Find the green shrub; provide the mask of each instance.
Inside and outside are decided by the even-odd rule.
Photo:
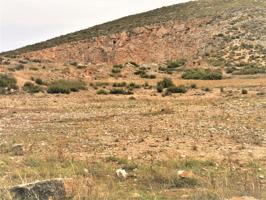
[[[146,75],[146,71],[141,69],[139,70],[138,70],[133,74],[142,76]]]
[[[208,87],[206,87],[202,89],[203,91],[208,92],[212,90]]]
[[[241,92],[241,94],[246,95],[244,94],[248,94],[248,90],[244,89],[242,89]]]
[[[13,77],[9,76],[5,74],[0,74],[0,88],[7,88],[8,90],[12,89],[16,89],[14,90],[18,89],[17,84],[17,80]]]
[[[133,83],[128,84],[127,88],[130,90],[136,89],[141,87],[141,86],[137,84],[132,82]]]
[[[221,80],[222,78],[222,72],[219,70],[201,69],[188,69],[182,74],[182,78],[185,79],[203,80]]]
[[[265,68],[261,68],[251,65],[247,65],[249,66],[246,66],[243,68],[237,71],[233,72],[234,75],[253,75],[258,74],[262,73],[260,74],[266,73],[266,69]]]
[[[177,70],[174,68],[160,67],[159,66],[159,71],[163,72],[167,74],[171,74],[175,71]]]
[[[152,75],[144,74],[139,76],[142,78],[149,79],[156,79],[156,75],[150,74]]]
[[[41,59],[33,59],[32,62],[41,63],[42,62]]]
[[[40,70],[36,67],[30,67],[29,69],[33,71],[37,71]]]
[[[122,69],[124,66],[121,64],[117,64],[112,66],[114,67],[112,68],[117,68]]]
[[[116,94],[129,95],[133,94],[133,92],[124,90],[125,89],[115,88],[111,90],[110,89],[110,94]]]
[[[121,69],[119,68],[113,68],[112,71],[112,73],[116,74],[121,73]]]
[[[198,88],[197,87],[197,86],[194,82],[192,85],[191,83],[191,88],[194,89]]]
[[[75,61],[71,61],[70,64],[70,65],[77,66],[79,64]]]
[[[186,93],[187,91],[186,87],[182,85],[178,86],[172,86],[168,87],[166,91],[172,93]]]
[[[159,86],[163,88],[163,89],[166,88],[173,86],[174,86],[174,84],[170,78],[164,78],[163,80],[157,83],[157,86]]]
[[[134,66],[137,67],[141,66],[140,65],[132,61],[129,62],[129,63]]]
[[[162,93],[164,88],[161,84],[157,84],[156,88],[157,90],[157,92],[161,93],[161,91]]]
[[[167,64],[167,68],[171,69],[172,68],[178,68],[185,65],[187,61],[186,59],[179,59],[172,61],[168,61]]]
[[[189,188],[194,187],[200,185],[198,180],[197,179],[192,177],[190,178],[182,178],[176,177],[178,178],[173,179],[173,187],[180,188]]]
[[[113,87],[126,87],[127,85],[127,83],[125,82],[121,82],[119,83],[113,83]]]
[[[22,64],[18,64],[15,68],[15,70],[20,71],[18,70],[23,70],[24,69],[24,65]]]
[[[50,87],[49,85],[47,92],[51,94],[59,94],[57,93],[65,94],[69,94],[71,92],[70,89],[65,86],[61,85],[62,86],[56,85],[51,85]]]
[[[60,80],[53,82],[48,88],[47,93],[58,93],[69,94],[71,92],[76,92],[80,90],[85,90],[86,88],[86,83],[82,81],[76,80]]]
[[[236,69],[235,67],[229,67],[227,68],[226,69],[226,73],[230,74],[234,72]]]
[[[42,91],[42,88],[40,86],[36,85],[35,85],[31,82],[26,82],[23,87],[23,90],[29,93],[37,93]]]
[[[35,83],[39,85],[43,85],[43,83],[44,83],[42,79],[38,78],[35,80]]]
[[[101,89],[102,90],[98,90],[97,93],[97,94],[102,95],[108,95],[109,93],[109,91]]]
[[[100,87],[104,87],[109,86],[109,83],[107,82],[98,82],[94,83],[94,85]],[[93,84],[93,83],[92,82],[92,84]]]

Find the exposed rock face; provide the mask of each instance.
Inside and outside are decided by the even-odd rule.
[[[51,200],[49,199],[58,200],[66,200],[66,194],[64,186],[63,180],[59,179],[55,179],[53,180],[49,180],[32,183],[23,185],[16,186],[10,189],[10,191],[13,197],[13,200]]]
[[[25,56],[33,58],[49,59],[58,62],[64,62],[76,60],[82,62],[86,62],[94,64],[99,63],[124,63],[130,61],[134,61],[140,63],[145,63],[160,62],[164,60],[173,59],[179,57],[190,57],[196,55],[198,50],[202,44],[209,40],[215,26],[207,26],[208,19],[194,19],[196,20],[184,21],[170,21],[166,23],[139,27],[132,30],[110,35],[96,37],[89,40],[64,44],[54,47],[38,51],[25,54]]]
[[[30,45],[20,49],[2,54],[5,55],[13,54],[28,58],[31,60],[47,60],[58,63],[68,63],[72,62],[83,63],[87,66],[104,66],[115,64],[123,64],[130,61],[133,61],[139,64],[147,64],[154,63],[161,64],[168,60],[178,59],[183,58],[187,60],[187,67],[226,67],[230,73],[243,74],[251,72],[256,73],[264,73],[266,66],[266,6],[265,1],[253,0],[201,0],[179,5],[154,10],[149,12],[127,17],[84,30],[62,36],[43,42],[34,45]],[[245,70],[239,69],[245,65]]]

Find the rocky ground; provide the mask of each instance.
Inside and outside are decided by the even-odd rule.
[[[174,199],[178,198],[193,199],[209,199],[205,196],[212,195],[213,199],[228,198],[246,195],[261,199],[265,199],[266,151],[265,111],[266,107],[265,86],[258,85],[248,88],[249,94],[243,95],[237,86],[227,86],[221,93],[220,88],[213,88],[209,93],[196,89],[188,93],[166,97],[146,95],[140,92],[132,98],[128,96],[96,96],[92,90],[66,95],[34,94],[36,95],[20,94],[0,97],[0,136],[1,140],[0,149],[0,163],[1,185],[7,188],[13,185],[44,179],[66,177],[71,178],[75,181],[81,181],[72,193],[76,199],[132,199],[132,194],[137,199]],[[172,186],[171,174],[184,169],[194,174],[201,184],[188,186],[181,185]],[[130,176],[124,180],[116,179],[115,171],[121,167],[125,169]],[[14,144],[22,144],[22,153],[14,151]],[[120,197],[111,192],[121,193]],[[220,81],[213,81],[214,86]],[[193,197],[192,192],[198,195]],[[91,197],[88,197],[88,189]]]

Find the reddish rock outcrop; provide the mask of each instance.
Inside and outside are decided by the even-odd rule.
[[[56,62],[65,62],[79,60],[77,61],[95,64],[104,63],[112,64],[117,63],[124,63],[130,61],[141,63],[161,62],[165,60],[181,57],[194,57],[203,44],[206,44],[217,26],[208,26],[208,19],[194,19],[196,20],[184,21],[172,21],[162,24],[158,24],[141,27],[136,28],[130,31],[125,31],[110,35],[96,37],[89,40],[82,41],[63,44],[58,46],[24,54],[27,57],[52,60]]]

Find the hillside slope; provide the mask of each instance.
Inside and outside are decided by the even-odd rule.
[[[165,7],[151,11],[123,18],[87,29],[55,38],[50,40],[2,54],[7,55],[17,54],[26,57],[53,61],[63,63],[76,61],[91,64],[107,64],[124,63],[130,61],[134,61],[140,63],[158,63],[178,58],[187,58],[189,64],[195,66],[209,65],[214,66],[225,66],[229,68],[241,67],[254,68],[258,70],[266,68],[266,2],[263,0],[200,0],[181,4]]]

